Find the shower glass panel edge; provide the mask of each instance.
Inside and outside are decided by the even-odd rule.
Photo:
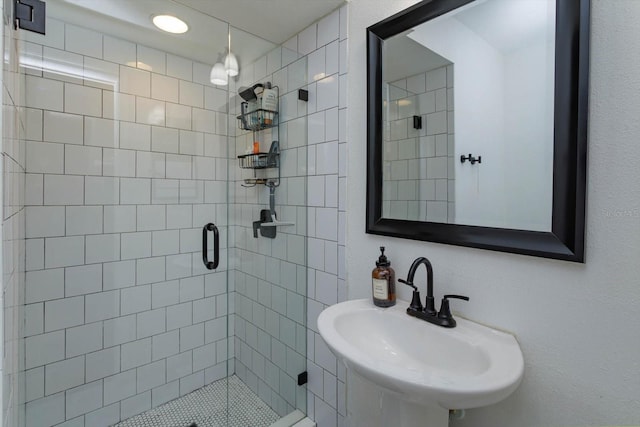
[[[230,202],[233,221],[233,241],[229,244],[234,245],[233,292],[228,293],[234,303],[233,322],[234,339],[230,344],[229,360],[235,374],[277,414],[279,419],[297,409],[306,414],[306,384],[298,386],[298,375],[306,372],[307,348],[306,312],[307,280],[307,104],[298,100],[298,89],[307,89],[307,57],[282,46],[276,46],[232,26],[230,30],[231,52],[238,41],[245,43],[251,38],[255,49],[264,52],[252,61],[241,63],[239,76],[230,79],[229,94],[230,115],[229,130],[230,138],[229,171],[231,191]],[[247,179],[278,177],[278,170],[263,170],[241,169],[238,157],[251,151],[256,140],[260,147],[260,152],[268,152],[274,140],[279,142],[280,181],[275,191],[275,209],[278,220],[296,225],[277,228],[275,238],[265,237],[259,229],[255,238],[252,224],[260,219],[260,210],[269,209],[269,188],[262,184],[255,185]],[[236,117],[242,113],[239,91],[268,82],[277,87],[279,94],[279,119],[277,127],[257,132],[242,130],[243,124]],[[290,141],[289,135],[304,136]],[[230,407],[234,403],[230,394]],[[231,414],[230,425],[234,424]]]

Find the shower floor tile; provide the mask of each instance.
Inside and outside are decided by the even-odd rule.
[[[265,427],[269,426],[280,418],[275,412],[243,383],[237,376],[234,375],[228,378],[220,380],[177,399],[116,424],[114,427],[188,427],[195,422],[198,427]],[[227,425],[227,383],[228,387],[229,406],[228,411],[229,420]]]

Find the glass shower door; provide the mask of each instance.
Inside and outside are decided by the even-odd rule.
[[[147,13],[161,2],[127,2],[124,13],[101,2],[73,3],[49,0],[46,36],[21,31],[20,65],[26,76],[26,230],[27,264],[25,302],[25,362],[24,425],[139,425],[144,422],[159,426],[226,425],[226,391],[228,330],[227,191],[228,131],[227,87],[210,84],[211,62],[204,48],[222,54],[228,41],[229,24],[168,1],[162,5],[189,23],[191,35],[202,36],[204,46],[193,45],[193,37],[180,38],[154,30]],[[213,222],[219,231],[219,265],[210,271],[203,262],[203,228]],[[208,259],[213,260],[213,231],[209,231]],[[134,24],[127,20],[144,12],[145,19]]]
[[[306,104],[296,98],[306,83],[306,59],[203,13],[171,1],[140,1],[119,3],[48,0],[47,35],[19,32],[19,64],[25,80],[26,174],[26,273],[24,295],[24,393],[20,393],[21,426],[135,426],[148,424],[156,426],[267,426],[289,413],[289,420],[299,420],[306,411],[306,141],[292,136],[306,134]],[[279,89],[279,118],[272,129],[258,137],[267,149],[277,140],[279,161],[273,186],[247,187],[237,161],[254,135],[238,129],[240,87],[268,81]],[[153,27],[148,12],[159,7],[187,21],[190,30],[182,37],[161,32]],[[253,237],[253,225],[265,208],[292,225],[277,227],[275,238]],[[226,82],[211,83],[213,65],[222,64],[231,50],[237,56],[239,76],[228,76]],[[269,206],[270,188],[275,188],[273,209]]]

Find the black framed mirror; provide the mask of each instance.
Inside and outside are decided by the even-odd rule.
[[[376,234],[579,262],[584,262],[590,0],[426,0],[367,28],[367,184],[366,233]],[[517,3],[521,9],[505,11]]]

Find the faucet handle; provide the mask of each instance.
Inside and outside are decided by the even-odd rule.
[[[459,299],[469,301],[469,297],[465,296],[448,294],[450,295],[444,295],[442,299],[440,310],[438,313],[438,317],[442,319],[447,319],[451,321],[453,326],[455,326],[455,321],[451,313],[449,303],[449,299]]]
[[[410,282],[403,279],[398,279],[399,282],[409,286],[413,288],[415,292],[416,290],[417,292],[417,287],[412,283],[414,282]]]
[[[443,300],[450,299],[459,299],[467,301],[469,301],[469,297],[465,296],[452,294],[448,294],[443,296]]]
[[[424,309],[420,300],[420,294],[415,285],[411,282],[402,279],[398,279],[399,282],[407,285],[412,287],[413,291],[412,300],[409,307],[409,310],[413,310],[421,312]]]

